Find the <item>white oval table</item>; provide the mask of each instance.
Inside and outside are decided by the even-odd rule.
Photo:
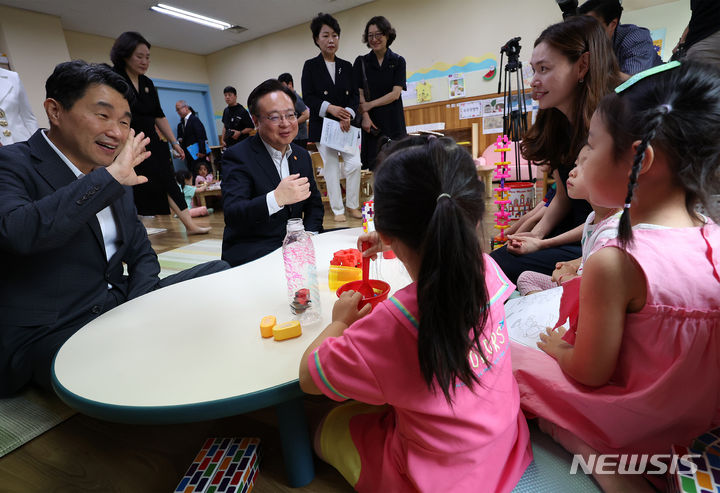
[[[329,263],[335,251],[355,247],[360,228],[328,232],[314,237],[321,303],[321,322],[303,328],[301,337],[280,342],[261,338],[259,324],[264,315],[276,315],[278,323],[293,319],[287,301],[283,260],[280,249],[250,263],[222,272],[163,288],[130,301],[102,315],[78,331],[59,350],[53,363],[53,384],[58,395],[70,406],[88,415],[110,421],[143,424],[166,424],[207,420],[239,414],[275,405],[289,485],[297,487],[310,483],[314,476],[311,448],[298,379],[299,360],[307,346],[330,322],[335,293],[329,289],[327,279]],[[411,279],[397,261],[382,260],[383,266],[392,267],[381,272],[394,291],[408,284]]]

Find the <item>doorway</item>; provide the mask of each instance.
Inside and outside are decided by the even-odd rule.
[[[161,106],[174,133],[177,137],[177,127],[180,121],[175,109],[175,105],[178,100],[185,100],[195,111],[205,128],[209,145],[214,146],[219,145],[218,132],[211,99],[209,85],[203,84],[182,82],[159,79],[152,79],[158,91]],[[176,171],[186,169],[185,161],[173,158],[173,164]]]

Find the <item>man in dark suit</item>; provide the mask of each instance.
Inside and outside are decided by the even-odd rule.
[[[200,162],[205,162],[206,158],[206,145],[207,135],[203,124],[190,108],[186,101],[180,100],[176,102],[176,111],[180,117],[180,121],[177,127],[177,138],[185,154],[188,170],[195,175],[197,174],[197,169]],[[193,157],[187,148],[195,144],[199,145],[196,157]]]
[[[44,105],[50,124],[50,130],[39,130],[28,140],[0,148],[0,273],[0,396],[10,395],[31,381],[50,388],[52,359],[65,341],[81,327],[117,305],[165,285],[228,268],[222,261],[202,265],[161,282],[158,277],[160,265],[134,207],[131,186],[146,182],[147,178],[135,174],[134,167],[149,156],[144,147],[150,141],[142,135],[135,136],[130,127],[131,114],[127,98],[129,85],[108,66],[75,61],[59,64],[46,82],[47,98]],[[127,265],[128,275],[123,274],[123,263]]]
[[[298,131],[297,118],[294,108],[294,93],[273,78],[262,83],[252,91],[248,99],[248,106],[258,133],[228,149],[223,158],[225,175],[222,184],[225,224],[222,251],[222,258],[235,267],[263,256],[280,247],[284,238],[288,218],[302,218],[306,231],[320,233],[322,228],[324,210],[320,194],[314,180],[311,160],[307,151],[292,143]]]

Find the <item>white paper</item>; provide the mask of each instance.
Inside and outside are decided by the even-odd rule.
[[[539,340],[540,333],[545,332],[546,328],[555,326],[559,316],[559,310],[563,287],[557,287],[527,296],[510,299],[505,304],[506,322],[510,339],[518,343],[539,350],[536,344]]]
[[[348,153],[353,155],[358,153],[360,145],[360,129],[351,125],[349,132],[343,132],[338,121],[328,118],[324,118],[320,143],[328,147],[338,151]]]
[[[471,101],[457,104],[459,111],[459,119],[469,119],[478,118],[482,116],[482,101],[478,100],[476,101]]]

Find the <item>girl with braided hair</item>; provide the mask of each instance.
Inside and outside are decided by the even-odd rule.
[[[503,304],[514,288],[490,256],[482,254],[479,236],[484,208],[483,189],[469,153],[447,138],[409,137],[395,143],[379,166],[375,177],[375,233],[359,237],[371,244],[367,254],[391,247],[415,281],[369,311],[369,304],[358,311],[359,293],[345,292],[333,307],[332,321],[303,354],[299,375],[301,389],[310,394],[324,394],[336,401],[352,400],[330,411],[316,432],[316,450],[321,458],[337,468],[356,490],[372,492],[447,491],[511,492],[532,458],[526,421],[519,408],[520,398],[513,376]]]
[[[587,155],[582,164],[591,203],[609,207],[623,207],[617,239],[610,241],[588,259],[581,278],[565,283],[560,319],[570,316],[570,329],[548,330],[537,344],[543,352],[513,349],[514,369],[520,386],[523,408],[542,418],[540,425],[573,453],[647,454],[668,453],[671,445],[690,445],[693,438],[720,424],[720,255],[720,228],[710,219],[696,212],[699,204],[717,221],[719,213],[711,202],[713,194],[720,194],[720,72],[711,67],[689,62],[673,62],[639,73],[602,100],[591,120]],[[618,489],[614,476],[595,476],[607,490]]]

